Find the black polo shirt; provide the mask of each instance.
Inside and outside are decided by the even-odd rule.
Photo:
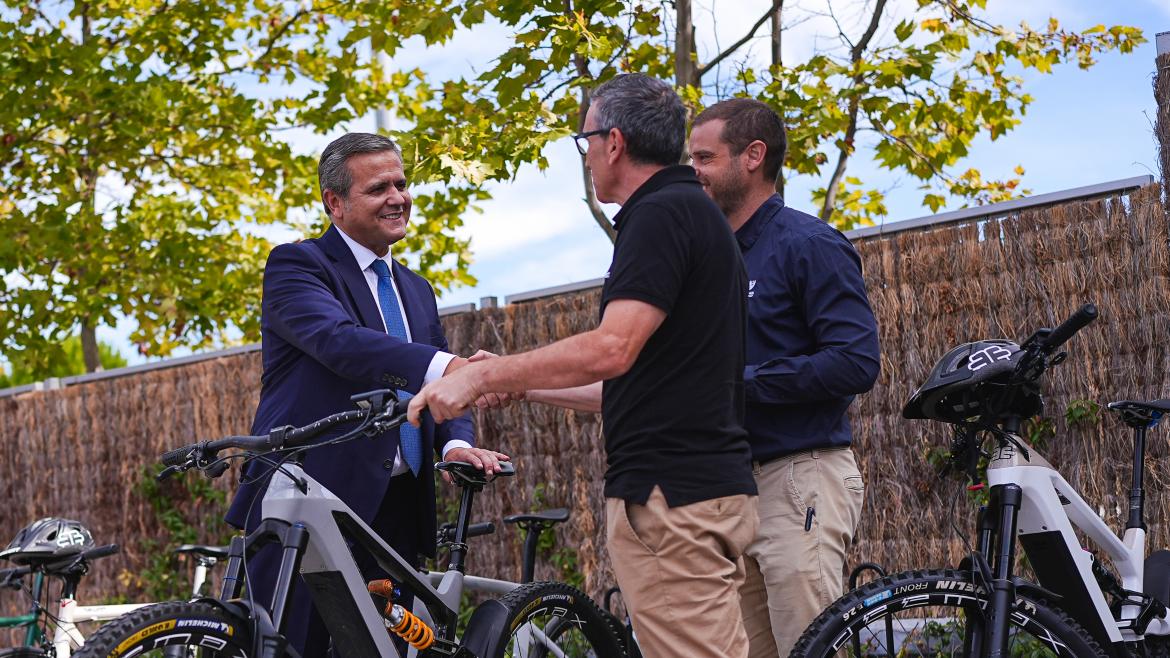
[[[605,495],[644,505],[654,486],[659,486],[671,507],[732,495],[756,493],[746,432],[743,428],[744,406],[743,378],[747,280],[738,246],[724,216],[703,191],[691,166],[670,166],[654,174],[629,198],[615,218],[617,233],[613,260],[602,291],[601,312],[614,300],[633,299],[654,305],[668,314],[660,327],[652,334],[628,373],[604,382],[602,404],[607,461]]]

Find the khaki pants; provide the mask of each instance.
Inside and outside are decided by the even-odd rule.
[[[851,541],[859,519],[864,497],[864,486],[852,452],[849,448],[834,448],[802,452],[776,460],[753,469],[759,491],[760,531],[745,552],[746,580],[740,592],[745,626],[749,638],[751,658],[786,657],[811,621],[842,594],[845,552]],[[805,530],[810,508],[814,510],[809,528]]]
[[[644,658],[747,658],[748,644],[741,616],[738,591],[744,579],[743,551],[757,530],[756,497],[744,495],[724,497],[673,508],[668,506],[660,489],[656,486],[645,505],[630,504],[619,498],[606,498],[607,549]]]

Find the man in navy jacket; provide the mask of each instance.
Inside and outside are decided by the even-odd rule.
[[[318,169],[323,203],[333,225],[319,238],[278,246],[271,252],[265,270],[261,321],[263,366],[261,396],[251,433],[261,435],[280,425],[300,426],[335,412],[354,409],[350,395],[378,388],[392,388],[408,394],[417,393],[423,385],[465,365],[468,361],[450,354],[437,313],[435,296],[428,282],[391,258],[390,245],[404,238],[412,204],[399,147],[389,138],[354,132],[335,140],[323,152]],[[431,454],[450,460],[470,462],[492,474],[503,454],[474,447],[474,428],[468,415],[438,425],[428,418],[409,440],[396,429],[374,440],[365,439],[308,451],[304,457],[304,470],[347,504],[405,558],[414,562],[419,554],[435,555],[435,494]],[[311,608],[307,587],[298,586],[287,623],[289,641],[306,657],[326,655],[329,641],[322,622]],[[226,517],[235,526],[252,528],[259,519],[267,465],[253,461]],[[274,550],[249,563],[249,578],[259,601],[266,599],[280,559]],[[324,441],[349,429],[342,427],[318,439]]]
[[[780,117],[768,106],[754,99],[740,98],[714,104],[696,118],[689,145],[693,164],[706,191],[726,215],[738,241],[748,275],[745,386],[746,407],[745,424],[752,450],[753,472],[759,491],[760,530],[745,552],[747,579],[740,593],[751,658],[787,656],[807,625],[841,594],[844,557],[860,515],[865,490],[850,446],[852,439],[847,410],[855,395],[869,391],[879,372],[878,332],[866,293],[859,257],[846,237],[823,221],[788,207],[774,189],[787,145]]]

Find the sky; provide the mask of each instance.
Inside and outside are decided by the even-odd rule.
[[[1066,29],[1082,30],[1097,24],[1123,24],[1142,28],[1148,41],[1129,55],[1105,54],[1090,71],[1062,65],[1051,75],[1024,72],[1025,88],[1034,98],[1020,126],[999,140],[979,139],[962,165],[981,169],[985,178],[1009,178],[1015,165],[1024,166],[1023,187],[1040,194],[1141,175],[1156,175],[1156,145],[1152,125],[1156,107],[1152,91],[1156,33],[1170,30],[1170,0],[1126,0],[1118,3],[1095,0],[1052,0],[1028,3],[988,0],[987,15],[992,22],[1015,27],[1022,20],[1039,27],[1055,15]],[[532,166],[522,169],[511,183],[490,185],[492,199],[481,205],[483,213],[468,216],[459,235],[470,237],[473,259],[470,271],[479,284],[441,293],[439,307],[476,302],[491,295],[502,301],[507,295],[601,277],[608,268],[613,247],[586,210],[578,157],[571,140],[562,140],[545,149],[551,166],[542,173]],[[407,41],[391,63],[396,68],[422,67],[436,77],[474,74],[507,47],[508,30],[498,25],[462,32],[442,48],[427,48],[418,40]],[[742,35],[769,4],[766,0],[696,0],[695,21],[701,59]],[[861,150],[851,162],[849,173],[887,191],[888,223],[931,214],[919,204],[922,193],[914,182],[877,168]],[[820,45],[808,35],[824,28],[825,18],[815,18],[784,35],[784,60],[798,62]],[[374,119],[369,115],[326,136],[289,131],[286,138],[300,151],[318,153],[330,140],[347,131],[373,131]],[[786,190],[788,205],[814,213],[808,193],[815,180],[791,183]],[[135,363],[143,361],[126,342],[129,326],[101,329],[100,338],[115,345]],[[836,2],[840,20],[848,31],[859,34],[862,2],[856,3],[851,23],[848,3]],[[766,25],[751,47],[749,57],[766,57]],[[907,0],[893,0],[889,10],[902,17],[909,15]],[[802,0],[796,6],[814,10],[819,0]],[[618,207],[606,207],[611,218]],[[942,211],[958,208],[954,202]]]

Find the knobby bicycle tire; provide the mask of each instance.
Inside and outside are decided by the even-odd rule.
[[[203,658],[247,658],[251,648],[251,630],[248,623],[229,614],[221,608],[207,602],[168,602],[147,606],[127,614],[105,625],[89,638],[75,656],[79,658],[146,658],[180,656]]]
[[[825,658],[831,656],[964,656],[972,651],[966,644],[968,625],[981,625],[989,600],[989,593],[975,582],[970,572],[954,570],[929,570],[904,572],[876,580],[846,594],[818,616],[799,639],[789,658]],[[1095,658],[1106,655],[1095,639],[1064,611],[1039,598],[1031,598],[1017,593],[1009,622],[1009,655]]]
[[[504,596],[500,601],[507,610],[507,623],[498,642],[500,649],[497,655],[489,658],[542,658],[562,654],[571,658],[619,658],[625,654],[619,639],[620,633],[611,620],[588,596],[567,584],[554,582],[535,582],[521,586]],[[554,645],[560,654],[553,650]]]

